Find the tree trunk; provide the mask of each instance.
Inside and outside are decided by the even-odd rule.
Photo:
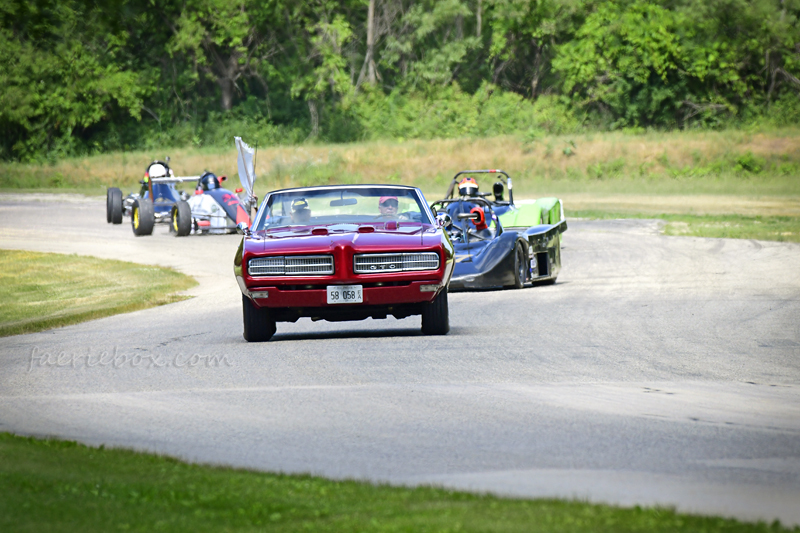
[[[230,111],[232,107],[233,94],[234,90],[234,85],[232,81],[228,78],[220,78],[218,82],[220,86],[221,90],[221,107],[223,111]]]
[[[314,138],[318,137],[319,133],[319,118],[318,107],[316,101],[310,98],[307,102],[310,114],[311,126],[311,132],[310,137]]]
[[[370,84],[375,85],[376,81],[376,71],[374,59],[374,22],[375,0],[369,0],[368,9],[367,34],[367,56],[368,74],[367,79]]]
[[[778,67],[772,60],[771,55],[769,49],[765,54],[765,69],[768,75],[771,79],[768,90],[767,95],[767,108],[771,107],[771,99],[776,83],[778,71]]]
[[[480,38],[482,31],[482,0],[478,0],[476,12],[477,25],[476,32],[476,36]]]
[[[242,69],[238,62],[239,52],[233,52],[230,56],[223,60],[219,55],[215,54],[216,63],[218,67],[219,74],[217,81],[221,90],[221,109],[226,112],[231,110],[234,96],[234,92],[236,89],[235,81],[241,73]]]
[[[536,47],[536,51],[534,61],[533,76],[531,82],[531,99],[535,99],[536,97],[541,74],[542,47],[534,42],[534,46]]]

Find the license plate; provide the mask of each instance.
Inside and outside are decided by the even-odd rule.
[[[353,285],[349,286],[327,286],[327,304],[338,304],[361,303],[363,302],[363,291],[361,285]]]

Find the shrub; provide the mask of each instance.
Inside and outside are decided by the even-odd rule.
[[[470,136],[486,137],[518,133],[530,138],[538,137],[539,132],[558,134],[576,131],[581,124],[564,101],[554,96],[543,96],[532,102],[515,93],[505,91],[485,82],[473,96],[463,92],[457,84],[424,92],[403,92],[398,89],[387,95],[377,91],[369,91],[359,96],[352,108],[352,116],[359,122],[362,139],[414,139],[448,138]]]

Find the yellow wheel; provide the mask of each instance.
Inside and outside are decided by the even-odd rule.
[[[172,207],[171,214],[171,228],[176,236],[180,237],[190,235],[192,224],[192,216],[191,209],[188,203],[184,201],[179,201]]]
[[[131,212],[131,221],[133,232],[136,236],[151,235],[153,231],[153,227],[155,222],[155,218],[152,203],[147,199],[139,199],[134,200]]]

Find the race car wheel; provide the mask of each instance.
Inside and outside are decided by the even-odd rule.
[[[119,188],[109,188],[107,191],[107,222],[115,224],[121,224],[123,215],[123,204],[122,193]]]
[[[521,243],[518,242],[515,249],[514,274],[514,283],[513,288],[518,289],[523,288],[527,275],[526,277],[527,264],[525,251]]]
[[[557,244],[555,251],[555,258],[554,258],[560,268],[561,261],[560,256],[561,256],[560,237]],[[557,275],[551,278],[544,283],[546,285],[552,285],[556,283]]]
[[[449,318],[448,291],[446,287],[432,302],[423,304],[422,321],[422,332],[427,335],[446,335],[449,331]]]
[[[184,201],[179,201],[172,207],[171,214],[171,222],[170,229],[178,237],[190,235],[192,227],[192,220],[191,209],[188,203]]]
[[[107,223],[111,223],[111,188],[107,188]]]
[[[276,323],[271,317],[269,309],[265,308],[257,308],[249,298],[243,294],[242,296],[243,314],[243,336],[246,341],[251,342],[260,342],[269,341],[276,331]]]
[[[131,211],[131,222],[134,235],[139,236],[148,235],[152,234],[155,221],[154,211],[153,206],[149,199],[143,198],[135,199]]]

